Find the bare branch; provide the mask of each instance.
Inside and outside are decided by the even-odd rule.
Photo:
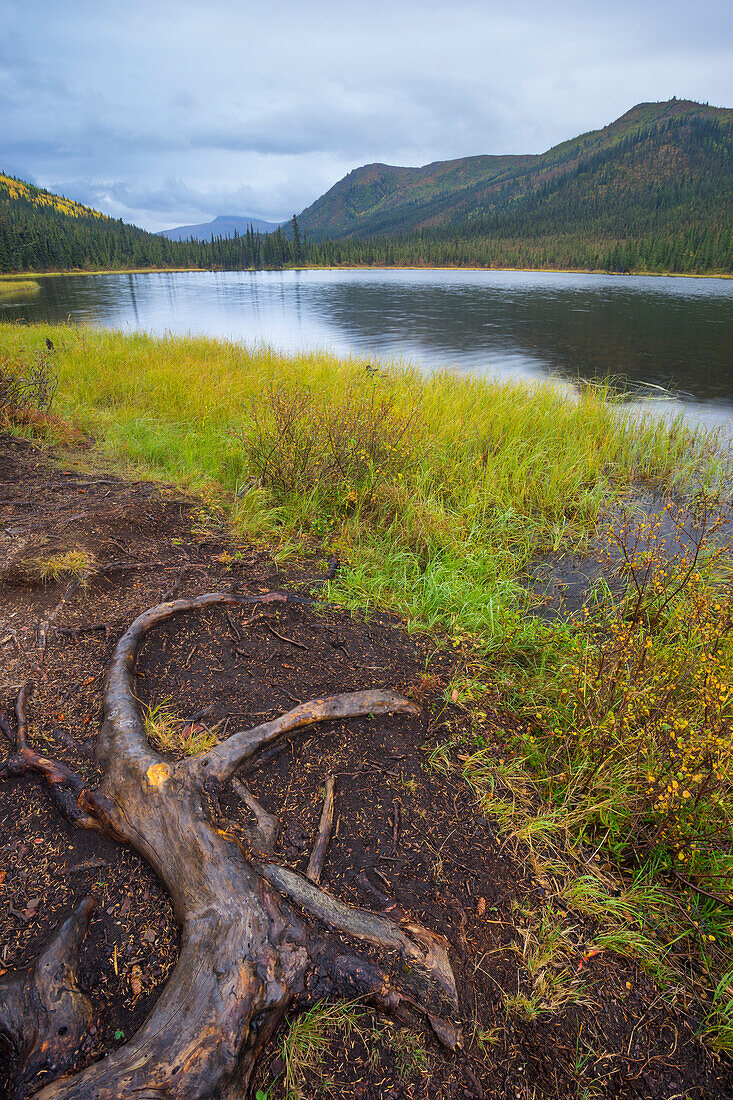
[[[159,604],[138,616],[117,643],[111,659],[105,683],[103,724],[97,741],[96,757],[100,765],[112,768],[117,756],[126,755],[130,760],[134,757],[143,770],[162,759],[148,744],[138,702],[133,691],[133,668],[136,652],[145,634],[153,627],[180,612],[220,605],[229,606],[241,604],[288,602],[289,597],[284,593],[271,592],[259,596],[245,597],[229,593],[210,593],[190,599],[181,599]]]
[[[247,787],[239,780],[235,778],[232,782],[232,786],[240,798],[254,815],[257,821],[256,827],[247,829],[248,836],[251,842],[265,854],[273,855],[280,822],[278,817],[269,813],[251,794]]]
[[[329,776],[326,781],[324,799],[319,826],[318,837],[310,858],[306,872],[307,879],[317,885],[320,881],[333,826],[334,808],[334,794],[335,780],[333,776]]]
[[[420,711],[413,703],[397,693],[388,689],[360,691],[314,700],[301,704],[280,717],[247,730],[235,733],[220,745],[192,759],[188,766],[193,774],[202,780],[207,777],[214,777],[223,783],[251,756],[286,733],[298,728],[326,721],[369,715],[381,715],[395,713],[416,715]]]

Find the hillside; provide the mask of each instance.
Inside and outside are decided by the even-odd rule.
[[[0,273],[81,270],[108,270],[138,268],[217,268],[236,269],[280,266],[292,259],[293,247],[279,231],[268,235],[250,231],[238,239],[175,241],[108,217],[93,209],[8,175],[0,174]]]
[[[351,172],[299,216],[300,224],[312,240],[415,236],[432,244],[453,242],[453,258],[448,248],[445,262],[487,262],[487,257],[461,255],[460,242],[510,241],[521,243],[534,242],[546,251],[562,240],[577,266],[593,266],[592,255],[634,242],[643,250],[651,237],[663,238],[680,255],[658,256],[659,267],[673,269],[690,261],[731,269],[730,209],[733,198],[733,111],[675,99],[669,102],[640,104],[603,129],[581,135],[538,155],[468,157],[410,169],[373,163]]]
[[[198,224],[182,226],[160,231],[158,234],[174,241],[197,240],[213,240],[218,237],[225,238],[233,238],[236,233],[241,236],[246,235],[248,228],[261,233],[268,233],[276,231],[280,223],[267,221],[249,216],[219,215],[210,222]]]

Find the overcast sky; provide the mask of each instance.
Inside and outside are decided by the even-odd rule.
[[[561,0],[534,2],[371,0],[257,0],[198,0],[122,0],[0,0],[0,169],[152,230],[207,220],[219,214],[246,214],[278,221],[305,207],[352,168],[374,161],[410,165],[480,153],[540,152],[565,139],[606,124],[640,101],[681,97],[733,107],[733,4],[728,0]]]

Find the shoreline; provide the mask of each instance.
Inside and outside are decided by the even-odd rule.
[[[0,280],[20,280],[30,278],[132,274],[208,273],[212,274],[299,271],[459,271],[494,273],[565,274],[605,275],[620,278],[638,277],[708,279],[732,280],[733,273],[702,273],[657,271],[617,272],[602,269],[570,268],[483,267],[454,265],[445,266],[431,265],[370,265],[364,264],[322,265],[311,264],[307,265],[289,265],[279,268],[216,268],[177,267],[165,268],[156,267],[127,269],[101,269],[89,270],[79,269],[48,271],[32,270],[0,274]]]

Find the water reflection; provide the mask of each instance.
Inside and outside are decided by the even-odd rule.
[[[0,317],[32,321],[72,320],[93,325],[158,332],[194,332],[247,341],[265,341],[287,352],[313,346],[385,357],[399,356],[431,368],[448,365],[456,370],[535,377],[550,372],[570,380],[623,374],[634,382],[664,386],[688,397],[687,405],[708,418],[721,419],[733,413],[733,280],[626,277],[517,272],[425,271],[312,271],[304,272],[132,274],[41,278],[41,293],[31,300],[3,305]]]

